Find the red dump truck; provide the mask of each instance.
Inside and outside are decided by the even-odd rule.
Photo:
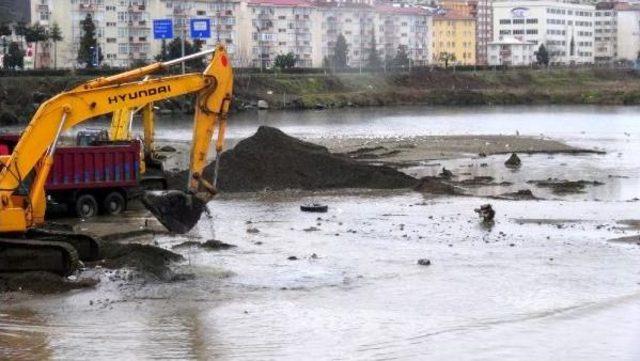
[[[86,138],[79,134],[76,146],[62,146],[58,147],[55,154],[54,163],[45,187],[47,194],[53,202],[67,205],[69,209],[74,211],[79,217],[88,218],[95,216],[100,212],[106,214],[118,214],[126,210],[128,200],[138,192],[141,181],[140,169],[141,151],[140,141],[101,142]],[[19,136],[6,134],[0,136],[0,154],[10,154],[17,143]]]

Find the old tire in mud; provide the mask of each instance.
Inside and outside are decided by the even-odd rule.
[[[96,199],[93,195],[89,194],[82,194],[76,199],[75,204],[75,211],[77,216],[81,218],[91,218],[97,215],[99,210],[98,203]]]
[[[301,205],[300,210],[304,212],[308,212],[325,213],[328,211],[328,207],[329,206],[316,203]]]
[[[102,203],[102,208],[104,213],[108,215],[116,215],[120,214],[126,210],[127,203],[125,197],[119,192],[115,191],[108,194],[104,199]]]

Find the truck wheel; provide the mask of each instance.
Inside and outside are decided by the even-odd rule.
[[[104,199],[103,204],[103,208],[105,213],[111,215],[117,215],[123,212],[126,208],[126,201],[122,194],[118,192],[110,192]]]
[[[76,199],[75,206],[76,213],[78,217],[83,218],[90,218],[96,216],[98,212],[98,204],[94,196],[90,194],[83,194]]]

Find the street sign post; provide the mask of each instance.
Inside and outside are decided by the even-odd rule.
[[[173,21],[170,19],[154,19],[153,22],[153,29],[154,39],[171,39],[174,37],[173,30]]]
[[[207,39],[211,38],[211,24],[210,19],[190,19],[190,34],[192,39]]]

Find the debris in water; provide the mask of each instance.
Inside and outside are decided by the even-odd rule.
[[[309,212],[326,213],[328,210],[328,205],[324,205],[317,203],[308,203],[310,204],[301,205],[300,207],[301,211],[305,212]]]
[[[448,179],[452,177],[453,177],[453,173],[449,170],[444,167],[443,167],[441,172],[439,174],[440,177],[443,178]]]
[[[291,261],[294,261],[299,259],[295,256],[289,256],[287,259]]]
[[[519,157],[518,157],[516,153],[512,153],[510,157],[506,162],[505,160],[505,166],[507,166],[509,168],[517,168],[521,166],[521,161]]]
[[[495,212],[492,207],[491,204],[484,204],[478,209],[473,210],[481,216],[479,217],[483,218],[483,222],[492,222],[495,216]]]
[[[260,233],[259,229],[257,228],[248,228],[246,231],[247,233],[254,234]]]
[[[171,190],[173,191],[157,191],[145,192],[141,200],[144,205],[158,220],[162,224],[170,231],[174,233],[183,234],[188,232],[196,225],[206,208],[206,203],[201,200],[197,197],[181,191]]]
[[[423,266],[429,266],[431,265],[431,261],[429,259],[423,258],[418,260],[417,264]]]

